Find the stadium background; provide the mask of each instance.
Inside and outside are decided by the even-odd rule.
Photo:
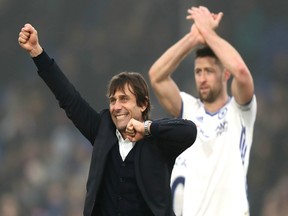
[[[55,58],[66,74],[91,105],[98,110],[107,107],[106,86],[111,76],[121,71],[139,71],[147,78],[147,72],[154,61],[171,45],[188,32],[191,24],[185,19],[187,7],[203,5],[215,12],[224,11],[224,16],[218,32],[238,49],[247,63],[254,77],[258,104],[258,111],[248,177],[248,193],[251,209],[251,216],[280,216],[288,215],[288,135],[287,131],[288,121],[288,96],[287,92],[288,70],[288,17],[287,13],[288,1],[248,0],[237,1],[233,0],[206,1],[174,0],[147,0],[143,1],[131,0],[99,0],[95,1],[65,0],[38,0],[22,1],[0,0],[1,49],[0,110],[0,216],[77,216],[82,214],[85,186],[90,159],[91,147],[66,118],[63,111],[59,109],[54,98],[36,74],[36,69],[28,55],[18,46],[17,39],[20,28],[27,22],[32,23],[38,30],[41,44],[49,54]],[[181,65],[174,77],[183,90],[194,92],[192,55]],[[164,117],[165,113],[161,108],[150,90],[153,105],[152,118]]]

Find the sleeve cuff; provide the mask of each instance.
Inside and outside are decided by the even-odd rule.
[[[34,62],[39,71],[42,71],[48,68],[53,62],[52,60],[44,50],[43,51],[40,55],[39,55],[35,57],[32,58],[32,59]]]

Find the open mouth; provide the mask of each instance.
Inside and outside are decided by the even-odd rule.
[[[118,114],[116,115],[115,116],[115,117],[117,120],[121,120],[127,118],[128,114]]]

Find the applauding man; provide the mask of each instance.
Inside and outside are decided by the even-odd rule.
[[[173,173],[185,178],[183,216],[228,216],[235,215],[243,216],[249,214],[249,206],[247,196],[247,185],[246,178],[249,161],[249,156],[252,143],[254,123],[256,118],[256,98],[254,94],[253,78],[247,66],[238,52],[233,46],[217,34],[215,30],[222,19],[223,13],[212,14],[205,6],[189,8],[187,19],[193,21],[191,31],[165,52],[152,66],[149,72],[151,84],[160,103],[172,116],[193,120],[197,126],[198,132],[195,144],[178,157],[187,165],[182,173],[177,172],[178,167],[175,165]],[[197,97],[181,91],[171,76],[183,59],[195,50],[194,72],[195,86],[198,92]],[[228,80],[232,75],[232,80],[230,88],[232,96],[228,95]]]

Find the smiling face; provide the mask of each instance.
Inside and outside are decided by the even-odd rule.
[[[117,129],[121,132],[125,132],[126,127],[131,118],[133,118],[139,121],[144,121],[142,114],[146,109],[146,106],[138,106],[136,101],[136,97],[131,87],[127,84],[126,83],[122,91],[122,89],[117,89],[114,94],[109,97],[110,105],[110,113],[113,121]]]

